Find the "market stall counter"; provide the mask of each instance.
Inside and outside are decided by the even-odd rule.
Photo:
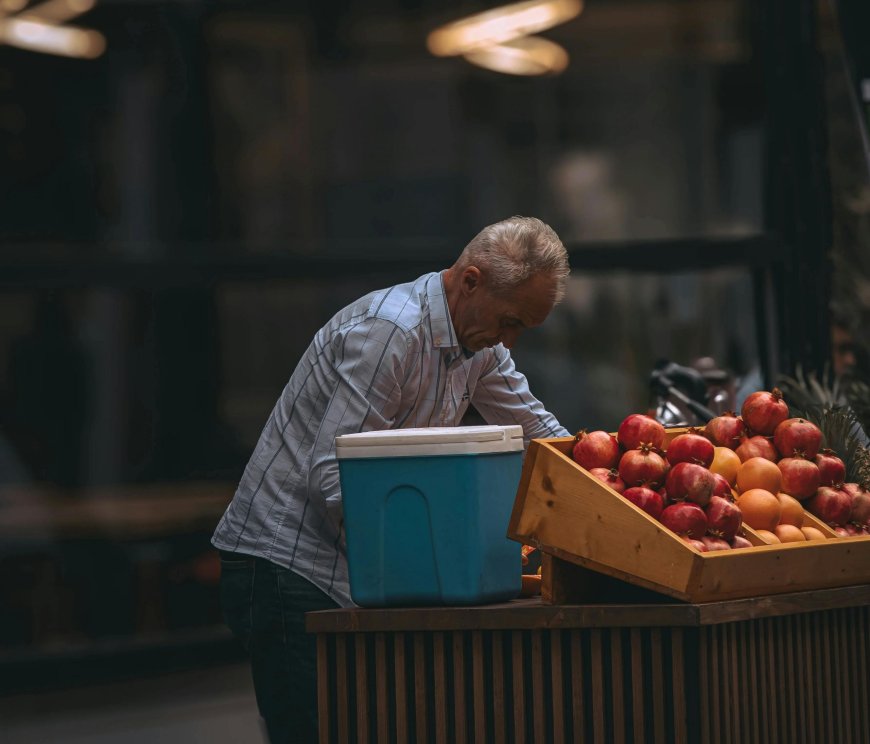
[[[678,602],[622,583],[623,601],[548,605],[546,596],[483,606],[329,610],[308,614],[307,629],[317,635],[320,742],[530,742],[534,743],[587,742],[866,742],[870,729],[868,643],[870,627],[870,584],[693,604]],[[573,581],[578,587],[592,572],[560,562],[554,570],[582,572]],[[599,587],[604,598],[614,595],[605,583]]]

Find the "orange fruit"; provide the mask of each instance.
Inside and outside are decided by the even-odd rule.
[[[720,474],[728,480],[729,484],[733,486],[737,477],[737,472],[741,464],[740,457],[732,450],[726,447],[715,447],[713,460],[709,468],[712,472]]]
[[[756,530],[757,534],[768,544],[779,544],[781,541],[774,533],[767,530],[760,530]]]
[[[798,500],[784,492],[781,492],[776,495],[780,502],[781,508],[780,524],[786,524],[801,528],[804,521],[804,508]]]
[[[806,541],[806,537],[800,528],[790,524],[780,524],[775,527],[774,532],[782,543],[799,542]]]
[[[776,464],[762,457],[753,457],[742,463],[738,469],[736,482],[738,489],[741,493],[752,489],[762,489],[776,495],[781,490],[782,476],[780,469]]]
[[[802,527],[801,530],[805,536],[807,541],[814,540],[827,539],[824,533],[814,527],[808,526],[806,527]]]
[[[779,523],[781,512],[780,502],[774,494],[761,488],[755,488],[744,491],[738,498],[736,503],[742,514],[744,523],[757,530],[773,531]]]

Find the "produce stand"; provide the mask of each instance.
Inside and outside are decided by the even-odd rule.
[[[747,526],[743,533],[753,546],[703,554],[571,460],[572,437],[532,441],[527,453],[508,531],[509,538],[540,548],[542,556],[542,597],[486,606],[331,610],[307,615],[308,631],[317,634],[320,742],[741,742],[866,742],[869,728],[870,537],[838,537],[821,522],[827,540],[771,545]]]
[[[339,609],[308,614],[307,630],[317,634],[320,742],[587,742],[866,742],[870,723],[870,668],[867,663],[870,625],[870,584],[707,603],[660,602],[552,605],[537,598],[479,607],[443,608]]]

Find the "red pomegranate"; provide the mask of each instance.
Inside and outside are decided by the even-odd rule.
[[[733,450],[737,448],[745,431],[745,426],[743,420],[738,418],[734,412],[729,411],[710,420],[705,427],[705,434],[715,446],[723,446]]]
[[[870,525],[870,492],[863,487],[856,484],[845,484],[842,489],[850,495],[851,503],[851,510],[850,521],[860,525]],[[847,490],[847,485],[852,487]]]
[[[854,500],[855,496],[861,491],[865,491],[868,490],[865,485],[853,482],[848,483],[843,483],[842,485],[838,486],[849,495],[850,499]]]
[[[736,505],[727,499],[717,496],[713,496],[704,510],[707,518],[708,524],[707,530],[708,534],[729,541],[733,539],[742,524],[742,513]]]
[[[714,473],[714,485],[712,493],[713,496],[719,496],[727,499],[734,502],[734,499],[730,484],[724,476],[718,473]]]
[[[846,473],[845,464],[842,459],[838,457],[834,451],[828,448],[824,448],[815,456],[815,463],[818,467],[820,472],[820,485],[830,485],[841,484],[845,481]]]
[[[639,486],[635,487],[627,488],[623,494],[625,498],[633,503],[654,518],[659,519],[664,508],[664,500],[660,493],[647,487]]]
[[[820,474],[818,466],[814,463],[802,457],[782,457],[777,464],[782,474],[782,480],[781,491],[800,500],[811,497],[816,491],[820,484]]]
[[[754,457],[760,457],[775,462],[779,459],[779,454],[773,444],[768,437],[758,435],[744,439],[735,451],[743,463]]]
[[[710,440],[700,434],[698,429],[692,428],[688,432],[678,435],[669,443],[666,453],[667,460],[671,466],[684,462],[696,463],[706,468],[712,463],[714,455],[714,446]]]
[[[663,425],[649,416],[642,414],[631,414],[623,420],[618,429],[617,438],[620,445],[626,450],[635,450],[642,444],[648,444],[657,449],[661,448],[667,435]]]
[[[575,442],[572,452],[573,460],[589,471],[594,468],[612,468],[616,466],[620,456],[620,449],[616,439],[610,434],[601,430],[590,432],[582,430],[575,435]]]
[[[850,533],[846,529],[845,527],[841,526],[835,526],[831,529],[840,537],[849,537]]]
[[[727,541],[719,537],[711,535],[705,535],[701,540],[707,548],[708,552],[723,550],[730,550],[731,546]]]
[[[707,521],[705,513],[698,505],[687,502],[681,502],[669,506],[664,509],[660,518],[661,523],[666,527],[679,535],[699,539],[703,537],[707,528]]]
[[[700,552],[708,552],[707,546],[700,540],[684,536],[681,538],[687,543],[696,549]]]
[[[620,477],[618,471],[614,468],[591,468],[589,473],[619,493],[623,493],[626,487],[624,482]]]
[[[818,453],[822,439],[822,433],[816,425],[802,418],[790,418],[779,424],[774,433],[774,444],[776,448],[783,457],[791,457],[797,452],[812,461]]]
[[[821,486],[816,493],[806,504],[810,512],[832,527],[842,527],[849,521],[851,514],[851,500],[847,492],[827,486]]]
[[[753,547],[753,544],[747,539],[737,534],[731,541],[731,547],[735,549],[740,548],[744,548]]]
[[[671,468],[667,475],[665,486],[669,498],[678,501],[687,500],[703,507],[709,503],[715,483],[714,474],[702,466],[693,463],[681,462]]]
[[[658,487],[663,483],[667,468],[667,463],[662,457],[652,450],[651,445],[641,444],[639,448],[630,450],[623,454],[618,467],[619,475],[628,487],[637,486],[645,486]]]
[[[754,433],[764,435],[772,435],[777,425],[786,419],[789,414],[788,406],[783,399],[782,393],[777,387],[770,391],[760,391],[750,394],[745,400],[741,408],[741,412],[744,423]]]

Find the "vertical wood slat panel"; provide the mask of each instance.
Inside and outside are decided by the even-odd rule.
[[[563,683],[562,662],[562,634],[560,630],[553,630],[550,636],[551,683],[552,691],[551,696],[553,725],[552,744],[565,744],[565,723],[564,719],[565,707],[565,687]]]
[[[855,615],[853,610],[842,611],[843,616],[844,634],[843,659],[848,666],[847,685],[848,694],[847,707],[850,713],[850,726],[855,733],[854,738],[857,742],[860,738],[863,730],[861,725],[860,700],[857,695],[859,684],[857,645]]]
[[[525,717],[523,651],[522,646],[522,633],[514,630],[511,634],[511,639],[513,670],[513,697],[512,702],[514,714],[514,723],[515,727],[514,740],[517,744],[525,744]]]
[[[471,637],[472,645],[472,677],[474,709],[474,742],[484,742],[486,737],[486,721],[484,675],[484,654],[483,635],[481,631],[472,631]]]
[[[813,615],[816,626],[812,648],[814,664],[815,677],[814,681],[816,706],[815,710],[817,718],[815,737],[816,741],[825,741],[827,729],[827,719],[828,713],[824,697],[825,693],[824,688],[824,660],[826,655],[823,650],[822,643],[822,620],[818,616]]]
[[[543,671],[544,663],[543,654],[542,631],[534,629],[531,633],[531,663],[533,734],[535,742],[545,741],[546,735],[546,719],[547,713],[544,706],[544,682]]]
[[[345,742],[349,740],[349,719],[350,715],[348,697],[348,679],[346,659],[347,655],[347,637],[343,634],[337,634],[336,639],[336,670],[337,714],[336,728],[338,742]]]
[[[674,741],[678,744],[688,744],[688,739],[686,715],[686,704],[685,695],[679,691],[685,690],[685,661],[683,640],[684,642],[683,629],[675,628],[672,632],[672,664],[673,692],[672,696],[674,721]]]
[[[838,660],[839,648],[839,631],[836,613],[826,613],[830,620],[828,643],[828,653],[830,657],[831,669],[831,691],[833,702],[834,720],[833,724],[835,737],[842,741],[843,718],[842,695]]]
[[[574,738],[574,742],[582,742],[585,738],[585,729],[586,723],[584,703],[584,683],[582,641],[581,630],[572,630],[569,637],[571,666],[572,690],[572,705]]]
[[[635,741],[645,741],[644,726],[644,696],[643,671],[645,667],[642,651],[641,634],[639,629],[631,628],[629,632],[630,638],[630,658],[632,701],[632,713],[634,736]]]
[[[856,660],[859,672],[859,683],[855,689],[859,711],[861,716],[859,731],[870,731],[870,705],[865,705],[864,701],[870,700],[870,689],[868,689],[868,650],[867,634],[868,630],[868,618],[870,618],[870,608],[863,607],[855,610],[854,620],[850,625],[853,629],[853,633],[856,639]]]
[[[792,723],[795,733],[795,740],[800,739],[806,732],[803,719],[804,715],[802,709],[801,702],[803,687],[803,679],[805,671],[800,652],[801,633],[799,620],[798,616],[788,616],[788,640],[787,651],[791,673],[791,693],[794,707],[792,711]]]
[[[506,723],[508,712],[506,701],[504,678],[504,662],[503,647],[504,637],[502,631],[494,631],[492,635],[492,675],[494,739],[497,744],[506,744]]]
[[[605,742],[606,735],[604,713],[604,688],[602,652],[602,630],[594,629],[590,632],[591,688],[591,701],[593,725],[593,741],[597,744]]]
[[[711,701],[709,687],[712,679],[711,664],[709,659],[711,645],[708,638],[713,629],[707,627],[699,629],[698,653],[701,685],[700,696],[701,711],[706,714],[700,716],[701,736],[701,744],[712,744],[711,724],[712,722]]]
[[[848,632],[846,622],[846,611],[841,609],[834,613],[836,630],[834,640],[837,646],[836,651],[840,672],[837,676],[838,682],[838,696],[841,708],[841,736],[844,741],[850,742],[858,740],[853,734],[852,717],[853,710],[850,702],[852,687],[849,682],[851,662],[851,655],[848,645]],[[864,703],[870,704],[870,701]]]
[[[622,641],[620,629],[614,628],[609,630],[611,657],[611,689],[613,741],[619,744],[626,741],[625,722],[626,713],[622,665]]]
[[[777,688],[776,657],[775,647],[776,639],[776,630],[772,619],[763,620],[766,652],[764,656],[766,660],[768,703],[764,716],[767,721],[769,741],[776,741],[779,736],[777,725],[777,712],[779,708],[779,697]]]
[[[812,648],[812,638],[811,625],[815,617],[811,614],[803,614],[800,618],[801,634],[800,649],[797,656],[803,664],[804,672],[802,680],[801,705],[803,709],[804,716],[802,725],[810,741],[815,739],[817,735],[816,718],[816,704],[814,699],[815,687],[815,655]]]
[[[753,705],[758,706],[759,699],[758,666],[756,637],[757,631],[757,623],[748,623],[746,627],[747,678],[745,684],[748,691],[749,699],[753,701]],[[754,744],[761,744],[760,730],[759,725],[760,711],[756,710],[750,717],[751,736],[750,741]]]
[[[435,698],[435,709],[434,713],[435,723],[435,740],[437,744],[446,744],[448,739],[447,734],[447,720],[446,697],[443,693],[445,689],[446,679],[445,639],[443,632],[435,632],[433,639],[433,651]]]
[[[776,619],[776,644],[777,662],[781,681],[778,691],[778,704],[780,733],[786,741],[794,741],[793,716],[793,709],[790,704],[791,692],[791,685],[790,672],[788,664],[788,648],[787,643],[788,629],[787,618],[781,617]]]
[[[360,633],[354,635],[356,663],[356,703],[357,725],[357,743],[365,744],[369,741],[368,730],[369,721],[368,712],[369,706],[367,681],[365,672],[366,668],[366,639],[364,634]]]
[[[827,741],[831,742],[835,741],[834,733],[835,713],[834,715],[835,702],[833,692],[830,637],[831,639],[831,625],[828,613],[822,613],[822,632],[821,636],[823,660],[823,696],[826,716]]]
[[[665,741],[664,696],[663,658],[662,639],[662,631],[658,628],[653,628],[650,633],[651,641],[651,662],[653,697],[653,716],[655,741]]]
[[[462,632],[433,634],[434,671],[425,655],[425,633],[414,634],[414,694],[409,697],[407,655],[403,634],[339,634],[317,637],[318,709],[322,741],[350,741],[356,719],[357,741],[426,741],[433,729],[425,711],[428,693],[443,703],[434,727],[439,741],[478,741],[507,740],[504,722],[513,716],[517,734],[510,741],[566,741],[570,724],[574,741],[619,741],[628,738],[627,717],[632,716],[632,741],[688,741],[699,733],[687,730],[686,698],[670,693],[692,684],[695,674],[686,665],[689,639],[697,638],[701,740],[752,742],[783,741],[867,741],[868,709],[867,631],[870,607],[822,611],[703,627],[693,636],[680,629],[602,629],[561,631],[514,631],[509,635],[514,695],[497,712],[497,688],[504,685],[504,653],[499,636],[492,645],[492,695],[487,687],[489,671],[484,654],[489,635],[476,631],[466,639]],[[584,684],[591,685],[593,737],[586,737]],[[591,674],[583,672],[583,642],[590,638]],[[415,737],[408,720],[411,704],[419,713]],[[563,653],[570,668],[571,700],[562,664]],[[673,730],[666,730],[668,713],[665,705],[673,706]],[[663,657],[667,642],[662,633],[670,634],[670,662]],[[652,716],[655,731],[648,731],[645,716]],[[389,690],[391,672],[395,680],[395,694]],[[390,666],[389,651],[393,650],[395,666]],[[449,718],[452,703],[456,719]],[[632,701],[627,711],[629,687]],[[466,644],[473,655],[468,661]],[[651,642],[645,649],[646,632]]]
[[[420,744],[427,744],[429,739],[428,731],[427,686],[426,674],[427,670],[424,637],[423,632],[415,632],[413,638],[414,647],[415,705],[415,721],[416,741]]]
[[[317,679],[318,731],[319,743],[324,744],[330,743],[329,689],[329,673],[327,639],[326,635],[320,634],[316,636],[317,654]]]
[[[734,735],[738,741],[746,742],[749,737],[749,717],[744,718],[739,714],[743,704],[741,698],[744,693],[746,685],[746,679],[741,668],[743,663],[743,658],[746,654],[745,632],[747,627],[741,623],[732,623],[731,644],[729,651],[731,655],[731,697],[736,715],[732,715],[734,730]]]
[[[457,630],[452,633],[454,692],[454,741],[458,744],[465,744],[467,740],[466,729],[467,716],[466,711],[466,701],[464,637],[463,631]]]
[[[378,739],[378,744],[389,741],[389,712],[387,688],[387,661],[385,637],[384,633],[380,632],[375,634],[375,661],[376,727]]]
[[[740,741],[748,743],[752,741],[752,716],[748,715],[749,705],[749,662],[747,650],[752,629],[739,622],[734,628],[734,644],[731,650],[733,660],[734,672],[733,680],[735,704],[734,711],[734,717],[738,724],[737,729]]]
[[[722,714],[720,718],[723,741],[735,741],[732,730],[734,717],[732,713],[734,707],[731,697],[731,656],[728,652],[731,646],[731,631],[733,627],[729,622],[719,626],[719,642],[716,647],[718,652],[721,687],[720,685],[721,694]]]
[[[394,665],[396,720],[396,742],[405,742],[409,741],[406,671],[405,634],[400,632],[394,635]]]

